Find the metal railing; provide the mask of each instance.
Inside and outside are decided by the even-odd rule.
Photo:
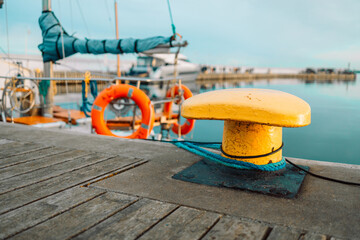
[[[146,78],[128,77],[115,77],[110,79],[102,78],[91,78],[91,80],[97,81],[101,81],[112,82],[117,80],[121,80],[133,82],[167,82],[175,80],[181,80],[180,76],[175,78],[173,77],[169,78],[157,79]],[[65,81],[82,81],[85,79],[83,78],[63,78],[35,77],[22,77],[20,76],[18,77],[0,76],[0,78],[7,79],[11,79],[15,78],[19,80],[40,80],[38,81],[45,80]]]
[[[59,77],[24,77],[20,76],[18,77],[0,76],[0,79],[12,80],[6,84],[5,84],[2,95],[0,106],[0,111],[3,121],[6,121],[6,117],[10,117],[13,123],[14,111],[21,113],[26,113],[32,109],[35,105],[33,103],[31,109],[26,110],[25,112],[23,107],[19,105],[13,105],[14,101],[10,99],[19,97],[17,94],[23,92],[31,92],[32,96],[38,94],[40,97],[40,93],[39,89],[35,90],[29,89],[25,91],[20,89],[26,88],[24,81],[29,81],[34,84],[38,89],[38,83],[45,80],[56,81],[62,81],[66,82],[73,81],[84,81],[86,78],[73,78],[69,77],[65,78]],[[137,88],[140,88],[142,83],[157,83],[166,82],[168,83],[165,91],[166,93],[171,86],[170,83],[171,81],[174,85],[177,81],[180,86],[181,84],[181,77],[175,77],[159,79],[132,77],[119,77],[107,78],[91,77],[91,81],[102,82],[106,82],[110,84],[114,84],[119,81],[128,83],[131,82],[135,82]],[[174,96],[174,94],[170,97],[159,98],[152,101],[152,105],[159,105],[164,104],[169,102],[178,101],[182,99],[182,91],[180,91],[178,96]],[[132,129],[134,130],[136,114],[136,104],[132,103],[122,102],[121,105],[133,108],[132,115]],[[39,97],[40,101],[40,107],[44,108],[46,104]],[[180,103],[179,106],[179,110],[178,121],[180,121]],[[68,112],[69,116],[69,120],[71,119],[69,110]],[[31,100],[35,101],[35,97]],[[11,100],[4,100],[7,98]],[[18,84],[18,82],[22,83],[23,84]],[[11,82],[16,80],[17,82]],[[71,121],[68,122],[71,124]]]

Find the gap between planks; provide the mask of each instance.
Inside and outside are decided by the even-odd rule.
[[[13,146],[11,147],[14,148],[11,153],[8,153],[4,155],[0,151],[0,159],[2,159],[6,158],[20,155],[34,152],[39,150],[44,149],[51,147],[52,146],[48,146],[36,143],[24,142],[14,142],[10,143],[6,143],[2,145],[0,145],[2,149],[3,148],[5,145],[5,147],[9,145],[15,145],[15,147]],[[20,152],[15,152],[15,151],[19,151]],[[5,151],[5,153],[7,152],[9,151]],[[5,149],[3,149],[3,150],[7,150]]]
[[[219,216],[213,224],[200,236],[199,240],[203,239],[210,231],[217,223],[218,225],[218,223],[222,217],[224,217],[223,215],[219,215]]]
[[[141,198],[137,198],[127,205],[123,206],[123,208],[119,209],[120,210],[114,212],[106,217],[91,225],[79,232],[67,238],[68,239],[72,239],[82,234],[88,230],[105,221],[113,216],[118,213],[133,205],[137,202],[141,200]],[[132,197],[129,195],[128,195],[128,196]]]
[[[132,169],[148,162],[150,160],[139,160],[139,161],[132,163],[132,165],[125,167],[119,170],[106,175],[106,176],[101,177],[97,178],[94,180],[88,183],[81,186],[82,187],[89,187],[90,185],[106,179],[110,178],[126,171]]]
[[[10,234],[5,237],[5,239],[9,238],[15,235],[25,231],[36,226],[45,222],[59,215],[77,207],[102,195],[106,193],[107,192],[103,191],[93,195],[85,200],[81,201],[74,205],[59,211],[53,214],[52,214],[45,219],[42,220],[38,222],[33,225],[25,227],[22,229]],[[40,203],[42,199],[40,200],[32,203],[35,204],[38,202]],[[71,188],[69,189],[62,191],[64,192],[70,190],[71,192]],[[57,194],[55,194],[51,196],[49,196],[50,198]],[[72,188],[73,190],[74,188],[75,190],[76,186]],[[63,192],[61,192],[57,193],[58,194]]]
[[[83,184],[96,179],[100,179],[107,175],[108,175],[114,172],[114,171],[118,171],[125,168],[128,170],[128,169],[132,169],[133,166],[139,164],[137,163],[145,161],[143,160],[139,160],[139,161],[126,164],[118,168],[110,170],[99,175],[93,177],[89,177],[89,178],[74,184],[69,184],[69,186],[59,190],[55,190],[55,191],[39,198],[38,198],[26,203],[24,203],[20,206],[13,207],[1,213],[0,215],[5,214],[9,212],[35,202],[45,198],[51,196],[69,189],[73,187],[80,186]],[[115,157],[110,157],[100,162],[95,163],[86,167],[90,167],[93,165],[95,165],[105,161],[109,161],[109,160],[117,158],[119,156],[113,156]],[[59,177],[59,176],[52,178],[54,179]],[[66,173],[69,174],[70,172]],[[47,181],[50,179],[46,180]]]
[[[44,148],[40,150],[39,156],[35,155],[33,156],[29,155],[31,156],[27,159],[15,159],[21,157],[21,155],[30,154],[33,152],[21,154],[20,155],[10,156],[6,158],[0,159],[2,161],[6,159],[7,162],[10,162],[5,165],[0,166],[0,169],[6,168],[21,164],[48,157],[67,152],[74,150],[75,149],[67,149],[63,148],[63,149],[55,147],[47,147],[49,148]],[[55,151],[48,154],[45,152],[49,150],[53,150]],[[10,161],[13,160],[15,161]]]
[[[140,235],[135,238],[135,239],[139,239],[141,237],[146,233],[148,232],[158,224],[169,216],[174,212],[180,208],[182,206],[178,205],[175,208],[165,215],[160,219],[156,222],[150,226],[148,227],[150,228],[144,229],[144,230]]]

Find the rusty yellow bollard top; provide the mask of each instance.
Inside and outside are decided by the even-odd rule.
[[[181,110],[182,116],[189,119],[197,119],[224,120],[224,130],[222,144],[223,156],[229,158],[253,163],[258,165],[262,165],[281,161],[282,157],[282,127],[302,127],[310,124],[311,120],[311,109],[308,103],[301,99],[293,95],[281,91],[264,89],[225,89],[200,94],[187,99],[183,104]],[[236,158],[231,156],[249,157],[247,158]]]

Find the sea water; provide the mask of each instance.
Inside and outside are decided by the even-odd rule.
[[[359,79],[360,75],[357,75],[357,81],[332,80],[324,81],[307,81],[299,79],[277,79],[245,81],[224,81],[220,83],[199,84],[198,92],[202,92],[219,89],[228,88],[256,88],[280,90],[297,96],[308,102],[311,108],[311,125],[299,128],[283,128],[283,139],[284,143],[283,154],[285,156],[324,161],[354,164],[360,164],[360,86]],[[194,141],[216,141],[221,142],[223,131],[223,121],[205,120],[197,120],[192,134]]]
[[[184,84],[190,87],[194,94],[220,89],[233,88],[256,88],[280,90],[297,96],[308,102],[311,108],[311,125],[299,128],[283,128],[283,139],[284,143],[283,154],[285,156],[307,159],[343,163],[356,164],[360,165],[360,76],[358,73],[356,81],[334,80],[323,81],[325,80],[314,81],[299,79],[268,79],[246,80],[216,81],[189,83]],[[221,142],[223,131],[223,121],[207,120],[197,120],[193,131],[184,137],[186,139],[205,142]],[[65,108],[75,109],[79,108],[78,104],[74,103],[62,104],[58,104]],[[111,119],[115,117],[114,113],[106,110],[105,119]],[[159,127],[154,128],[155,134],[160,132]],[[171,137],[176,138],[173,133]]]

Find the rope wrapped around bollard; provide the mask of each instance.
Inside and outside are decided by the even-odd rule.
[[[201,148],[203,147],[221,150],[221,144],[215,143],[203,143],[205,144],[191,142],[181,141],[172,141],[171,143],[178,147],[186,150],[197,155],[204,157],[207,159],[226,166],[238,169],[260,170],[263,171],[277,171],[282,169],[286,166],[286,162],[283,157],[280,162],[271,163],[263,165],[259,165],[248,162],[236,160],[229,159],[205,149]],[[269,155],[273,153],[272,151]]]

